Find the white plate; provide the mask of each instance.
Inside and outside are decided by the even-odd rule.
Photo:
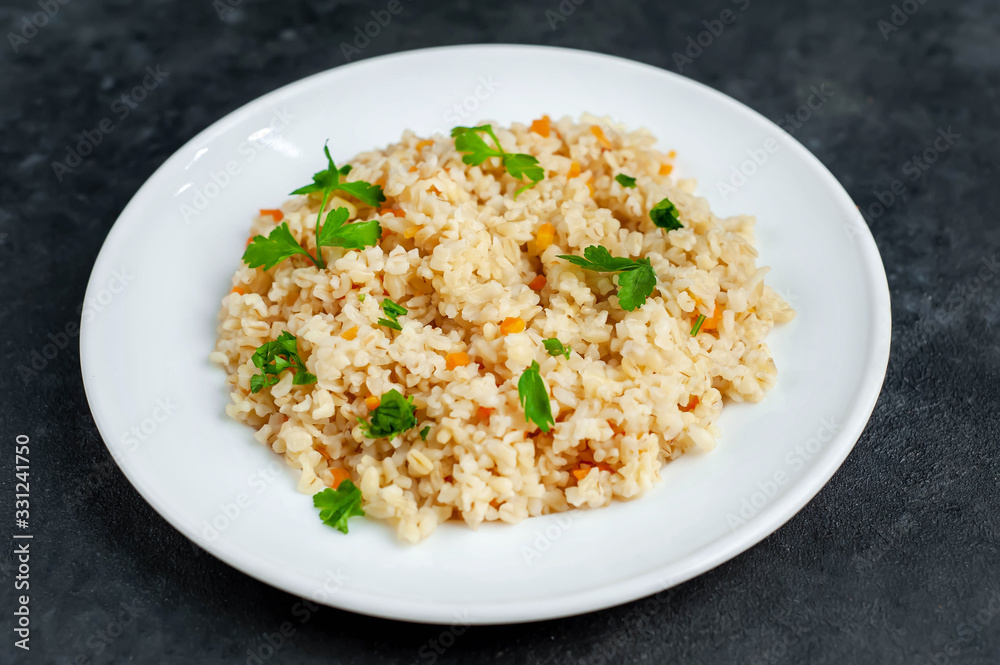
[[[432,49],[376,58],[311,76],[249,103],[203,131],[163,164],[129,203],[104,243],[88,285],[81,338],[81,359],[88,399],[107,447],[138,492],[171,524],[207,551],[251,576],[302,597],[370,615],[439,623],[503,623],[574,615],[640,598],[704,572],[753,546],[800,510],[832,476],[857,441],[876,402],[889,354],[890,314],[887,282],[876,246],[853,202],[819,161],[770,121],[712,89],[659,69],[604,55],[543,47],[479,46]],[[258,208],[275,207],[322,166],[321,147],[328,137],[336,162],[397,140],[407,127],[422,135],[485,119],[526,122],[543,114],[577,116],[587,111],[653,130],[663,149],[676,149],[678,175],[695,178],[719,215],[756,214],[761,263],[773,268],[767,280],[799,310],[795,321],[778,328],[769,339],[779,371],[777,386],[760,405],[727,405],[719,423],[724,434],[714,453],[686,456],[664,468],[662,484],[641,499],[599,510],[529,519],[515,526],[488,524],[477,531],[451,523],[417,546],[398,544],[391,529],[377,520],[353,519],[348,537],[320,523],[309,497],[295,492],[295,474],[252,438],[252,430],[225,417],[224,372],[206,360],[214,342],[217,310],[241,257],[251,218]],[[723,194],[716,183],[730,181],[734,167],[756,172],[734,193]],[[748,154],[765,163],[754,169]]]

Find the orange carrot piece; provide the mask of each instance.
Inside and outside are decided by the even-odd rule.
[[[547,282],[545,275],[537,275],[529,284],[529,288],[536,292],[540,292],[545,286]]]
[[[479,420],[488,420],[496,409],[492,408],[479,406],[477,409],[476,415]]]
[[[601,127],[596,125],[590,127],[590,132],[594,135],[604,148],[609,149],[612,147],[610,142],[605,135]]]
[[[417,151],[423,150],[422,149],[427,146],[433,145],[434,141],[429,139],[425,140],[421,140],[414,146]]]
[[[283,212],[279,209],[260,209],[260,216],[271,215],[275,222],[281,222],[284,218]]]
[[[231,293],[236,293],[240,295],[245,295],[245,291],[242,287],[238,286],[236,286],[232,288]]]
[[[464,352],[457,352],[453,353],[446,354],[446,366],[448,370],[453,370],[458,367],[468,365],[471,361],[471,360],[468,354]]]
[[[546,138],[550,136],[551,127],[550,126],[550,119],[548,115],[543,115],[542,118],[533,121],[529,130]]]
[[[567,176],[569,178],[573,178],[579,176],[581,172],[581,168],[579,163],[574,160],[571,163]]]
[[[357,325],[351,328],[342,332],[340,335],[343,339],[350,341],[356,339],[359,329]]]
[[[689,412],[696,408],[700,402],[699,398],[696,396],[691,396],[688,402],[685,406],[681,406],[680,410],[684,412]]]
[[[380,398],[375,396],[369,396],[365,398],[366,408],[371,411],[380,406]]]
[[[665,163],[660,165],[659,172],[660,175],[668,175],[672,172],[673,168],[672,164]]]
[[[555,228],[552,224],[544,223],[537,229],[535,241],[537,249],[542,252],[549,247],[554,240],[555,232]]]
[[[333,477],[332,486],[336,490],[342,482],[350,479],[350,472],[341,467],[330,468],[331,473]]]
[[[507,317],[501,324],[500,328],[503,335],[523,332],[526,327],[525,321],[519,317]]]

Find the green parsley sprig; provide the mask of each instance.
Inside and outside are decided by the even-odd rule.
[[[266,387],[275,385],[279,380],[279,374],[286,369],[294,370],[293,385],[305,385],[317,382],[317,377],[307,371],[303,362],[297,351],[297,337],[284,330],[276,340],[269,341],[258,347],[252,356],[252,362],[262,372],[251,377],[251,392],[256,393]]]
[[[532,362],[531,366],[524,371],[519,380],[518,385],[519,400],[524,411],[526,421],[533,422],[544,432],[548,432],[554,423],[549,400],[548,390],[540,374],[540,367],[536,360]]]
[[[386,317],[377,319],[377,324],[394,330],[401,331],[402,327],[398,321],[398,317],[407,314],[408,310],[404,307],[396,303],[390,299],[387,298],[382,301],[380,306]]]
[[[313,502],[315,507],[320,509],[320,518],[326,524],[346,534],[348,533],[348,519],[353,516],[365,516],[364,511],[361,507],[362,496],[358,487],[349,480],[343,480],[336,489],[327,488],[313,496]]]
[[[650,218],[657,227],[664,228],[668,230],[675,230],[683,228],[683,226],[679,219],[679,212],[674,204],[668,198],[664,198],[652,207],[649,213]]]
[[[629,188],[636,188],[636,178],[627,175],[623,173],[615,175],[615,180],[624,187]]]
[[[380,438],[386,438],[391,439],[416,426],[418,422],[413,405],[413,397],[406,398],[394,388],[381,396],[379,406],[372,410],[370,414],[370,422],[359,419],[362,431],[366,437],[375,439]]]
[[[505,169],[513,177],[519,180],[526,179],[532,181],[516,190],[514,198],[525,190],[533,187],[544,178],[545,172],[535,157],[522,153],[509,153],[505,151],[490,124],[474,127],[454,127],[450,135],[455,139],[456,151],[466,153],[461,160],[468,165],[480,165],[487,159],[494,157],[500,158]],[[490,136],[496,148],[488,146],[479,133],[484,132]]]
[[[598,272],[618,272],[618,294],[620,307],[628,312],[642,306],[656,286],[656,274],[648,257],[636,260],[619,257],[613,257],[605,247],[598,245],[586,247],[583,257],[568,255],[559,255],[559,257],[587,270]]]
[[[349,164],[337,169],[326,144],[324,150],[330,167],[313,175],[313,183],[294,190],[291,194],[323,193],[316,224],[316,257],[312,255],[297,242],[286,223],[279,225],[266,237],[259,235],[255,236],[244,253],[243,260],[252,268],[263,266],[266,271],[295,254],[304,254],[320,269],[327,267],[320,248],[326,246],[359,249],[377,244],[382,235],[381,226],[377,220],[344,224],[350,214],[346,207],[338,207],[327,214],[325,222],[321,223],[327,201],[333,192],[342,191],[374,207],[386,201],[381,187],[362,181],[345,182],[340,179],[348,175],[352,168]]]
[[[569,359],[571,354],[571,349],[556,338],[553,337],[543,340],[544,347],[549,355],[554,357],[557,356],[562,355],[567,359]]]

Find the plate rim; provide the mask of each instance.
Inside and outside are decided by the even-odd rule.
[[[886,375],[891,343],[891,300],[886,272],[875,239],[860,213],[854,209],[857,256],[868,278],[864,280],[873,308],[872,330],[885,332],[883,340],[872,334],[865,348],[871,368],[861,378],[843,427],[833,437],[825,464],[790,485],[785,493],[761,509],[747,524],[711,542],[694,553],[654,570],[579,592],[548,597],[543,600],[466,603],[470,624],[490,625],[554,619],[596,611],[647,597],[696,577],[749,550],[800,512],[831,479],[855,446],[873,413]],[[419,55],[467,51],[515,51],[609,61],[673,80],[677,84],[690,86],[773,130],[780,131],[798,156],[811,164],[813,173],[838,197],[856,207],[847,191],[825,165],[794,137],[754,109],[709,86],[666,69],[615,55],[562,47],[515,44],[462,44],[409,50],[373,57],[320,71],[288,83],[251,100],[219,118],[175,150],[143,183],[119,214],[103,242],[88,279],[84,300],[85,304],[104,286],[96,282],[115,253],[126,225],[120,224],[150,193],[158,190],[156,185],[199,144],[207,142],[282,95],[312,86],[349,68],[353,71]],[[230,566],[259,581],[302,598],[309,598],[311,590],[292,574],[272,566],[224,538],[206,542],[194,525],[189,525],[144,487],[108,443],[112,431],[107,412],[101,409],[102,397],[87,369],[99,363],[100,350],[87,320],[81,320],[79,340],[81,370],[85,393],[96,426],[109,453],[135,490],[162,518],[194,544]],[[418,602],[400,598],[391,599],[343,588],[322,604],[371,616],[419,623],[454,624],[453,603]],[[666,567],[681,571],[664,575]]]

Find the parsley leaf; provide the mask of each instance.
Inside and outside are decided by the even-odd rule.
[[[644,258],[638,261],[638,267],[634,270],[622,273],[618,278],[618,293],[620,306],[627,311],[632,311],[644,305],[648,297],[654,290],[656,283],[656,275],[649,260]]]
[[[386,318],[379,318],[377,324],[394,330],[401,331],[402,329],[401,324],[397,321],[398,317],[407,314],[409,310],[387,298],[381,302],[381,307]]]
[[[362,249],[366,247],[376,245],[381,236],[381,228],[378,221],[357,222],[344,225],[350,213],[346,207],[339,207],[328,214],[319,236],[318,241],[321,246],[332,246],[350,249]]]
[[[702,314],[703,315],[699,315],[691,331],[691,336],[695,336],[697,335],[706,319],[706,316]]]
[[[287,223],[282,223],[271,231],[267,238],[261,235],[255,236],[247,247],[242,260],[251,268],[263,266],[264,270],[269,270],[280,262],[297,254],[304,254],[316,263],[315,259],[304,249],[300,246],[291,233]]]
[[[265,387],[274,386],[279,380],[279,374],[286,369],[294,370],[293,385],[305,385],[317,382],[317,377],[307,371],[297,351],[297,338],[284,330],[276,340],[269,341],[258,347],[251,358],[253,363],[262,372],[251,377],[251,392],[256,393]]]
[[[421,429],[419,433],[421,437],[422,440],[426,441],[428,435],[431,428],[429,425]]]
[[[637,267],[636,262],[629,258],[613,257],[605,247],[598,245],[591,245],[584,250],[584,257],[568,255],[558,255],[558,257],[566,260],[578,266],[591,271],[610,272],[633,270]]]
[[[555,337],[543,340],[543,344],[548,354],[552,356],[564,355],[566,359],[570,359],[571,349],[567,346],[566,346]]]
[[[568,255],[557,256],[587,270],[599,272],[620,272],[618,279],[618,294],[620,307],[628,312],[642,306],[653,291],[656,283],[656,274],[649,259],[645,258],[636,260],[611,256],[610,252],[602,246],[588,246],[584,252],[584,257]]]
[[[533,187],[544,178],[545,172],[535,157],[524,153],[509,153],[504,151],[490,124],[474,127],[454,127],[451,133],[455,140],[456,151],[466,153],[461,160],[468,165],[479,165],[491,157],[498,157],[509,174],[517,180],[529,180],[530,182],[516,190],[514,198],[525,190]],[[492,149],[478,133],[488,133],[496,147]]]
[[[675,230],[683,228],[683,226],[679,219],[679,213],[675,205],[669,199],[665,198],[653,206],[649,213],[650,218],[657,227],[664,228],[668,230]]]
[[[615,180],[624,187],[629,188],[636,188],[636,179],[627,175],[620,173],[615,176]]]
[[[393,389],[380,397],[380,405],[373,410],[370,415],[370,422],[359,419],[362,431],[367,438],[386,438],[390,439],[416,426],[418,422],[412,405],[413,397],[405,398],[397,390]]]
[[[534,422],[544,432],[548,432],[554,423],[550,405],[548,391],[543,380],[540,375],[540,367],[537,361],[532,361],[531,366],[523,372],[518,383],[519,400],[524,411],[526,421]]]
[[[327,488],[313,496],[313,502],[315,507],[320,509],[320,518],[326,524],[339,530],[344,534],[348,534],[348,518],[355,516],[365,516],[364,511],[361,507],[362,496],[358,487],[349,480],[342,480],[337,489]]]

